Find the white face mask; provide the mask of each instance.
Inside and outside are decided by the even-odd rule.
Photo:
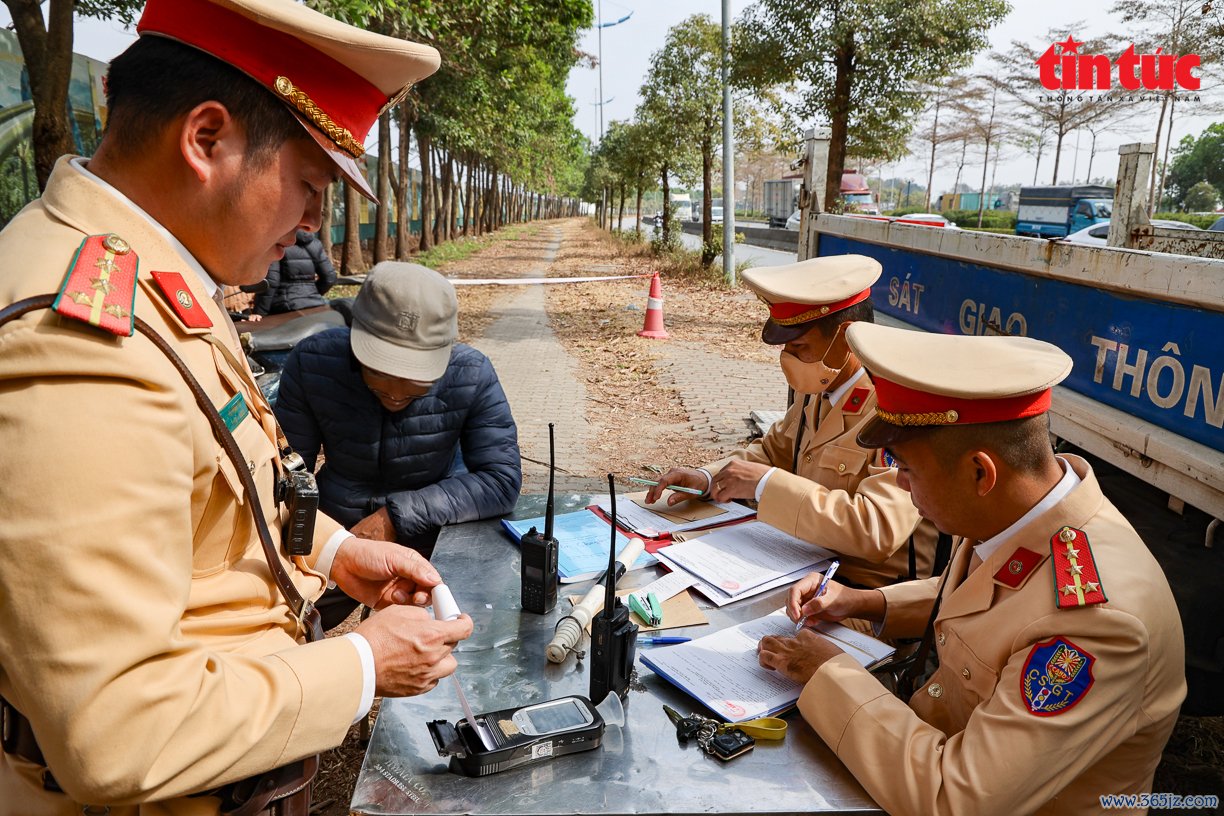
[[[845,367],[849,359],[849,349],[836,368],[826,364],[826,358],[840,337],[847,323],[841,325],[820,360],[810,363],[804,362],[794,355],[784,350],[780,354],[780,364],[786,379],[791,388],[800,393],[818,395],[825,392]]]

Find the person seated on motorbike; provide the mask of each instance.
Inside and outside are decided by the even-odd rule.
[[[335,328],[304,339],[291,351],[283,371],[275,412],[292,447],[314,468],[322,450],[326,458],[317,476],[321,508],[358,536],[397,542],[428,555],[443,525],[499,516],[515,508],[522,481],[516,424],[491,362],[480,352],[457,341],[457,301],[453,285],[437,272],[416,264],[386,262],[374,267],[354,301],[352,328]],[[342,622],[359,603],[333,588],[317,603],[326,629]]]
[[[270,264],[266,279],[267,289],[256,296],[249,320],[256,320],[263,316],[312,308],[327,305],[324,296],[337,281],[337,273],[316,233],[298,230],[294,244],[285,248],[283,259]]]

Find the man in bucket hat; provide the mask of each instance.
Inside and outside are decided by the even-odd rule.
[[[339,744],[378,694],[400,696],[425,692],[455,668],[451,647],[471,632],[470,618],[436,623],[421,606],[440,578],[424,559],[394,544],[358,539],[323,514],[309,527],[309,476],[288,450],[244,360],[232,326],[215,298],[220,285],[256,284],[299,231],[319,229],[323,189],[340,177],[371,195],[357,165],[367,133],[381,110],[438,67],[433,48],[350,28],[289,0],[149,0],[139,24],[140,38],[109,68],[107,132],[93,159],[60,158],[43,196],[14,217],[0,240],[0,601],[0,694],[3,698],[4,750],[0,758],[0,813],[30,815],[105,812],[118,814],[306,813],[312,755]],[[318,616],[311,603],[330,580],[380,611],[345,638],[318,640]]]

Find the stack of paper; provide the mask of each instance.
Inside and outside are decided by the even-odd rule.
[[[672,505],[667,505],[667,497],[672,494],[665,491],[664,497],[651,504],[645,502],[646,492],[632,493],[620,498],[617,508],[617,525],[644,537],[656,538],[661,535],[700,529],[730,522],[755,517],[756,511],[735,502],[718,503],[692,499]],[[609,500],[605,499],[596,506],[610,518],[611,512]]]
[[[694,698],[715,714],[734,723],[774,714],[795,704],[803,687],[776,672],[759,666],[756,646],[764,636],[794,636],[794,625],[781,609],[769,615],[683,644],[638,654],[644,664]],[[895,652],[886,644],[837,624],[821,623],[815,631],[827,637],[865,666],[875,665]]]
[[[782,532],[762,522],[750,522],[717,530],[696,539],[673,544],[656,552],[659,560],[670,568],[690,573],[698,579],[694,587],[719,607],[737,600],[753,596],[796,581],[810,572],[822,569],[835,554],[828,550],[806,542]]]
[[[558,570],[561,583],[571,583],[592,579],[602,574],[607,568],[612,527],[588,509],[574,512],[555,515],[553,533],[559,544]],[[502,520],[502,524],[517,542],[533,526],[542,533],[545,527],[545,518],[515,520]],[[629,570],[637,569],[658,563],[654,556],[644,552],[633,565],[626,565]],[[620,552],[628,542],[628,538],[617,530],[616,537],[616,551]]]

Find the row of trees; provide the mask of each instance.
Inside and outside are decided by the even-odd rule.
[[[1050,29],[1037,45],[1015,41],[1007,51],[990,54],[990,74],[961,75],[929,88],[924,118],[915,130],[914,152],[929,157],[927,184],[929,189],[937,162],[957,168],[954,189],[958,189],[968,158],[982,167],[980,190],[985,191],[987,171],[1011,148],[1036,158],[1032,183],[1058,184],[1070,175],[1091,180],[1100,136],[1128,132],[1143,140],[1156,142],[1156,159],[1149,182],[1151,207],[1156,208],[1169,181],[1171,136],[1178,104],[1178,90],[1144,92],[1145,101],[1137,102],[1114,86],[1113,93],[1050,91],[1041,86],[1035,63],[1050,44],[1066,41],[1069,36],[1082,43],[1078,53],[1117,56],[1133,43],[1137,53],[1195,54],[1200,57],[1203,88],[1219,83],[1224,42],[1212,35],[1213,21],[1197,0],[1117,0],[1110,9],[1134,32],[1100,37],[1085,36],[1083,22]],[[1069,174],[1063,156],[1072,134],[1089,139],[1088,165],[1082,177],[1077,167]],[[1214,112],[1210,101],[1200,100],[1193,109],[1196,113]]]
[[[408,227],[412,209],[409,158],[415,151],[422,169],[420,249],[456,237],[498,228],[503,222],[545,213],[556,201],[579,193],[588,156],[587,143],[572,124],[574,110],[564,88],[569,70],[583,55],[577,49],[578,32],[592,24],[592,0],[449,0],[445,4],[408,0],[307,0],[308,7],[377,33],[430,44],[443,55],[439,73],[414,88],[400,105],[382,115],[377,126],[378,162],[370,177],[381,202],[375,214],[374,261],[406,257],[410,246]],[[35,109],[33,132],[34,167],[41,189],[57,157],[72,150],[65,105],[72,50],[73,13],[132,23],[144,0],[50,0],[45,20],[39,0],[2,0],[9,8],[28,68]],[[364,267],[359,241],[360,195],[346,185],[342,192],[346,225],[344,255],[351,272]],[[397,217],[393,230],[389,219],[393,208]],[[393,156],[399,172],[392,175]]]
[[[850,155],[860,160],[877,160],[902,154],[913,122],[926,101],[922,91],[964,67],[986,43],[985,33],[1010,10],[1006,0],[936,0],[926,3],[898,0],[757,0],[733,26],[732,78],[737,144],[746,155],[794,149],[800,122],[828,121],[832,131],[825,201],[837,201],[841,176]],[[700,14],[672,28],[662,49],[652,56],[649,73],[640,91],[642,100],[631,122],[615,124],[594,154],[587,178],[586,195],[609,202],[619,193],[622,213],[626,191],[633,191],[640,201],[642,190],[662,186],[666,202],[672,177],[702,188],[703,262],[709,264],[719,249],[712,244],[710,212],[716,161],[721,147],[721,26]],[[663,238],[667,241],[671,231],[670,216],[664,207]]]

